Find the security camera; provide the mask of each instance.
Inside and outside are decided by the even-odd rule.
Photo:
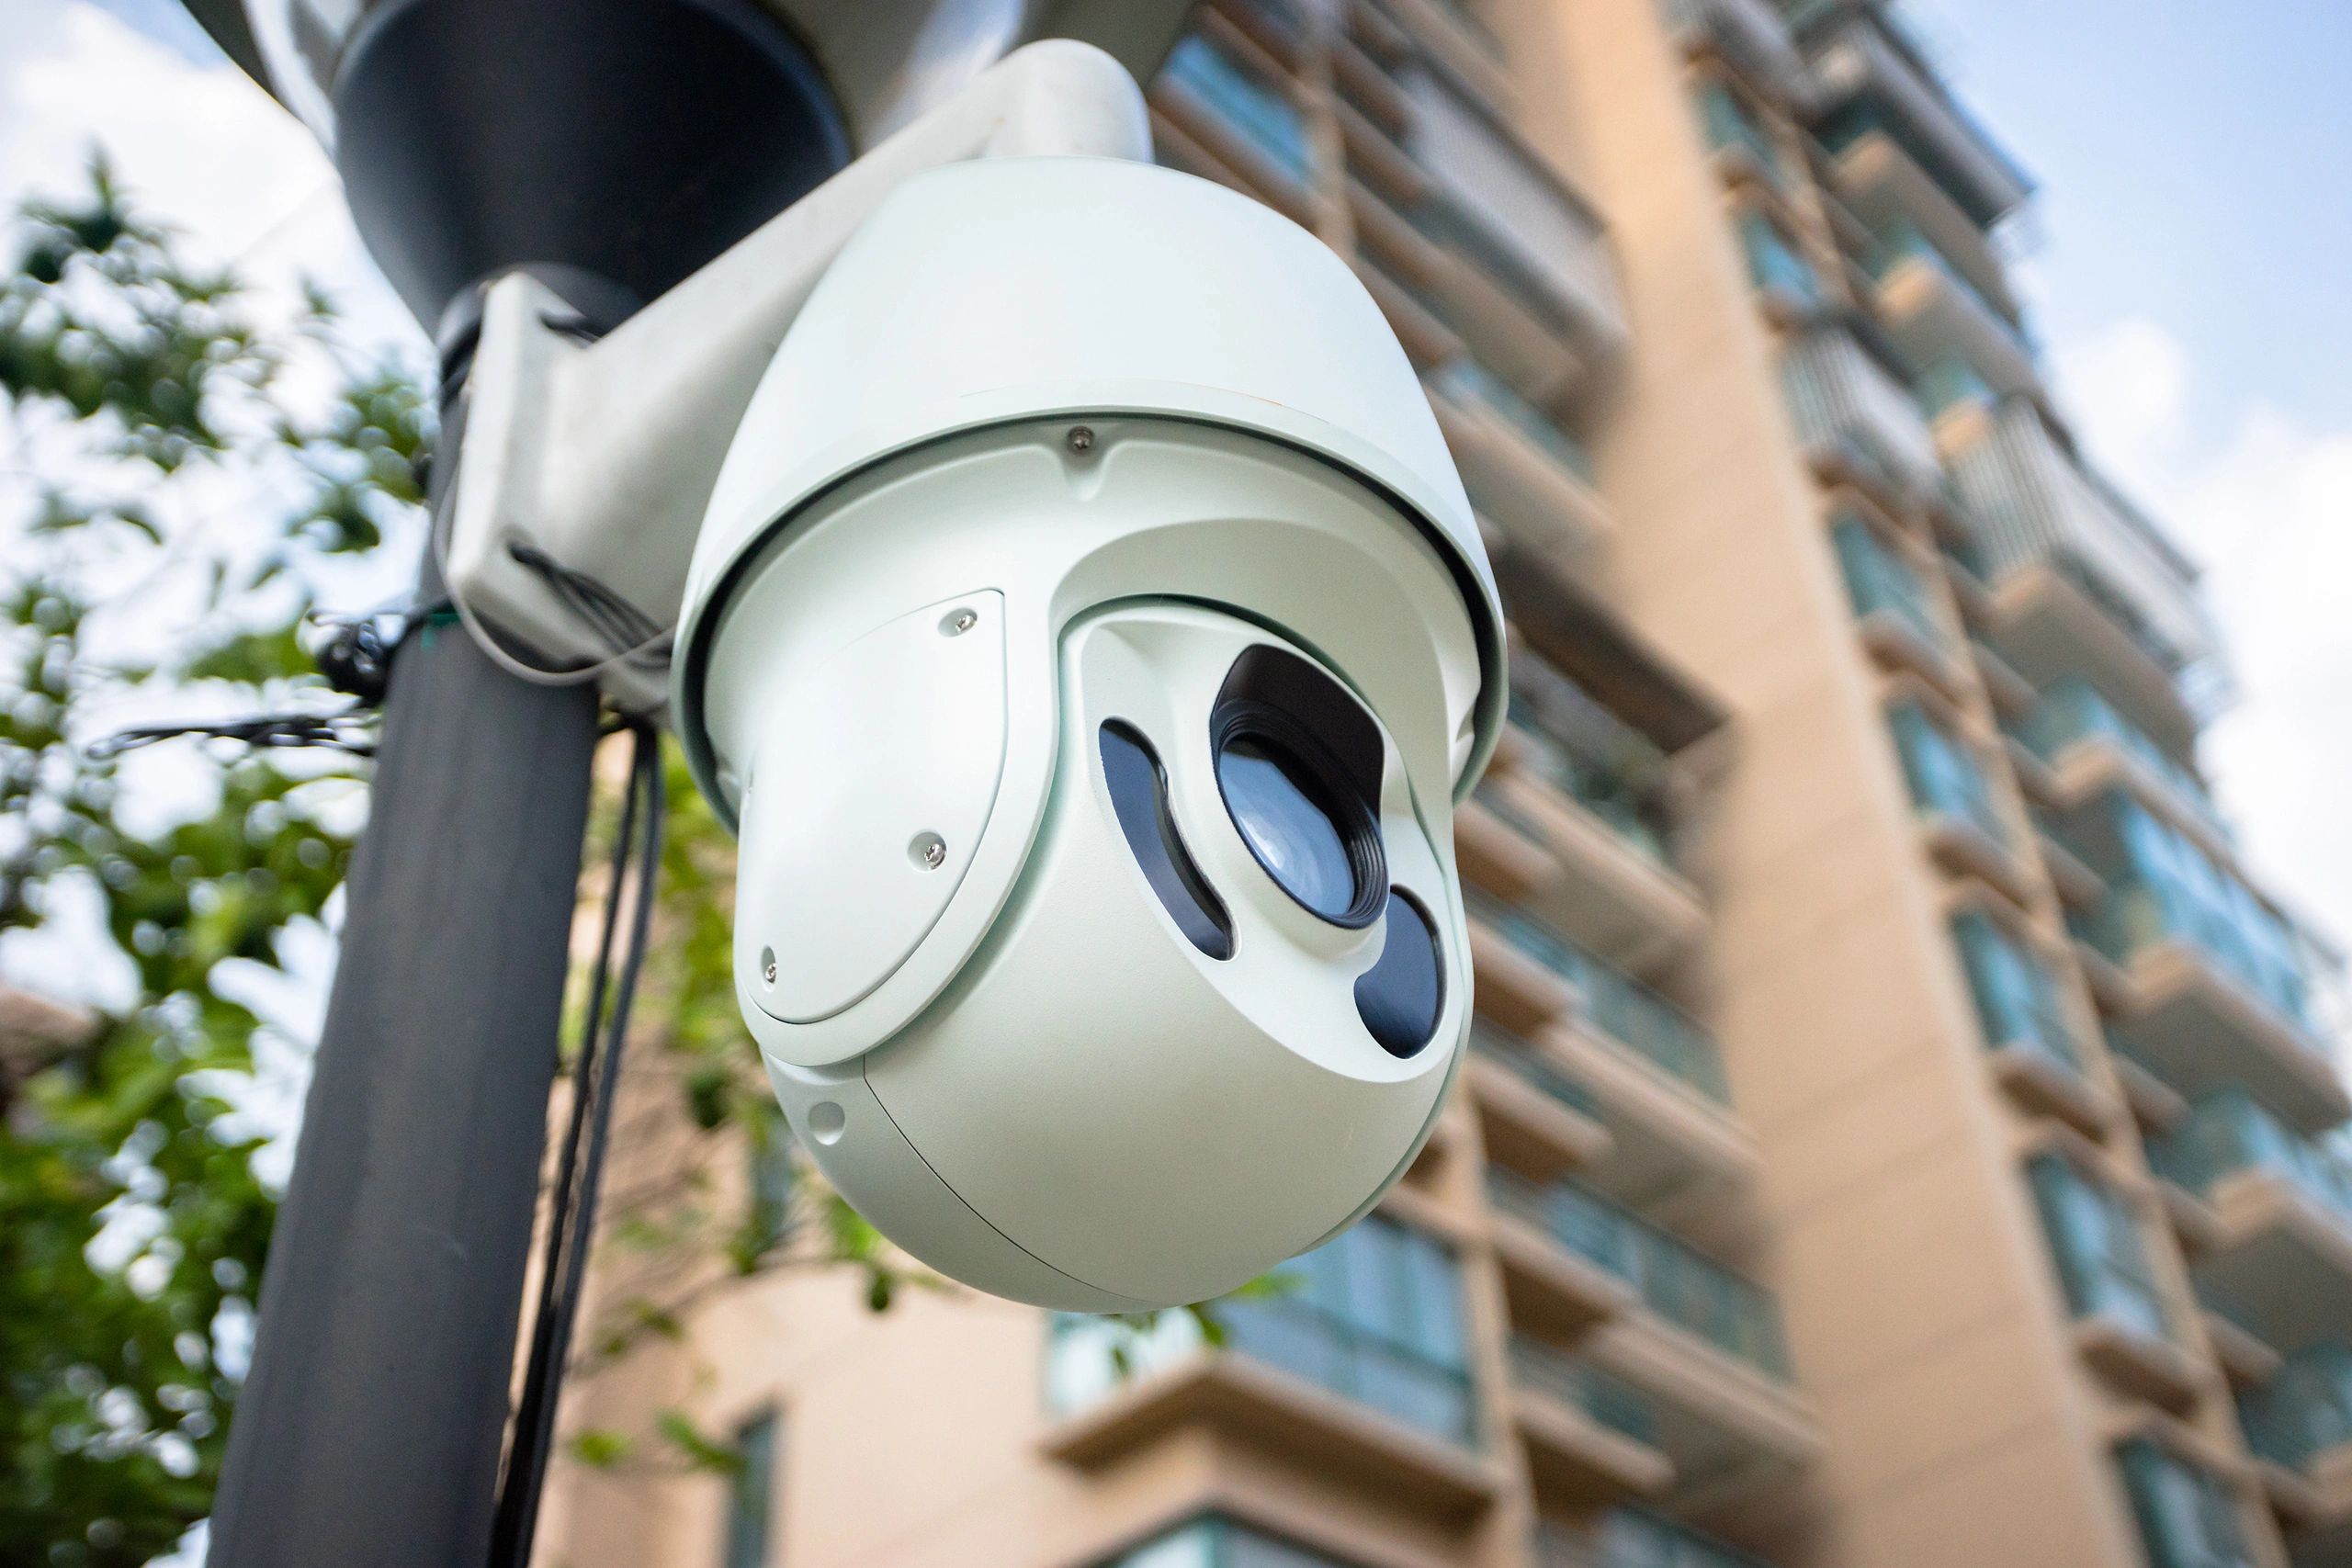
[[[1506,689],[1498,604],[1472,513],[1411,366],[1369,296],[1339,258],[1295,223],[1217,185],[1132,161],[1044,156],[959,163],[908,180],[854,234],[809,297],[751,400],[715,486],[686,582],[671,706],[698,781],[741,836],[734,953],[741,1005],[790,1122],[836,1188],[896,1244],[943,1273],[1004,1296],[1071,1310],[1127,1311],[1211,1299],[1316,1244],[1370,1209],[1425,1141],[1465,1041],[1472,989],[1449,815],[1495,743]]]

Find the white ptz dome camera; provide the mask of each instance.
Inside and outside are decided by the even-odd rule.
[[[673,710],[704,789],[740,827],[735,954],[740,1000],[791,1122],[837,1188],[891,1239],[944,1273],[1002,1295],[1063,1308],[1123,1311],[1211,1299],[1313,1245],[1368,1209],[1418,1153],[1464,1047],[1472,990],[1449,816],[1494,745],[1505,694],[1499,607],[1471,512],[1409,362],[1354,276],[1305,230],[1225,188],[1145,164],[1079,158],[1005,158],[957,164],[906,182],[844,247],[794,323],[734,437],[695,555],[678,643]]]

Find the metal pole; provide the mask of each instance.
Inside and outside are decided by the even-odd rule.
[[[216,1568],[420,1568],[480,1562],[487,1547],[541,1158],[597,722],[594,687],[536,687],[501,671],[453,626],[424,628],[396,657],[366,830],[353,865],[339,961],[288,1190],[277,1218],[262,1289],[254,1357],[235,1413],[212,1522],[209,1562]],[[435,518],[448,495],[463,419],[461,391],[445,402],[444,438],[432,488]]]

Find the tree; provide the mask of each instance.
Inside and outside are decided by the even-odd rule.
[[[60,1564],[137,1564],[169,1548],[209,1507],[275,1199],[252,1165],[261,1137],[240,1108],[253,1081],[258,1018],[223,980],[236,967],[280,969],[280,935],[294,922],[322,920],[343,875],[363,799],[354,759],[177,744],[164,767],[194,807],[163,828],[141,824],[115,760],[90,750],[92,720],[198,705],[252,709],[338,703],[312,669],[301,636],[314,574],[332,558],[367,557],[419,502],[431,412],[409,378],[341,351],[322,298],[279,321],[230,276],[188,266],[171,236],[133,213],[102,164],[72,205],[29,207],[13,223],[14,265],[0,289],[0,399],[20,457],[43,478],[20,489],[0,590],[0,933],[56,927],[77,903],[93,909],[90,963],[126,965],[133,996],[72,1035],[24,1041],[0,1084],[0,1561]],[[209,502],[239,513],[211,533],[196,509]]]

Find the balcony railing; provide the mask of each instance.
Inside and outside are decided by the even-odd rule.
[[[1641,1510],[1621,1508],[1609,1516],[1600,1529],[1600,1550],[1596,1568],[1768,1568],[1764,1563],[1679,1522]]]
[[[1600,1104],[1587,1087],[1546,1059],[1531,1044],[1502,1033],[1482,1022],[1473,1027],[1470,1044],[1482,1057],[1494,1062],[1556,1102],[1589,1118],[1599,1120],[1603,1115]]]
[[[1595,481],[1590,458],[1585,448],[1553,418],[1473,357],[1463,355],[1448,361],[1430,377],[1431,384],[1442,394],[1488,410],[1524,436],[1559,468],[1589,488]]]
[[[2240,1396],[2239,1410],[2248,1444],[2257,1455],[2290,1469],[2304,1470],[2317,1455],[2352,1441],[2352,1347],[2331,1343],[2303,1350],[2288,1359],[2267,1385]]]
[[[2031,191],[2026,175],[1952,98],[1909,42],[1892,28],[1879,6],[1854,6],[1828,12],[1809,29],[1804,43],[1829,112],[1820,129],[1821,141],[1835,152],[1875,130],[1890,136],[1979,226],[1987,226],[2023,202]]]
[[[1780,149],[1733,89],[1719,80],[1709,80],[1698,90],[1702,124],[1710,146],[1717,151],[1740,153],[1751,160],[1775,186],[1785,186],[1788,175]]]
[[[1923,812],[1965,821],[1996,844],[2007,844],[2010,832],[1992,796],[1984,769],[1973,750],[1939,726],[1916,703],[1904,703],[1889,716],[1914,803]]]
[[[1667,756],[1645,736],[1618,718],[1566,678],[1530,661],[1522,661],[1509,705],[1527,767],[1608,824],[1628,844],[1665,867],[1673,865],[1673,816],[1668,798],[1668,769]]]
[[[1652,1403],[1634,1386],[1547,1343],[1521,1333],[1512,1334],[1510,1344],[1510,1361],[1514,1381],[1520,1385],[1555,1399],[1581,1412],[1604,1427],[1637,1442],[1656,1448],[1660,1440],[1658,1417]]]
[[[1760,213],[1752,211],[1743,214],[1739,226],[1740,242],[1754,288],[1781,299],[1789,306],[1808,313],[1821,308],[1825,299],[1817,273],[1778,226]]]
[[[1310,180],[1314,160],[1303,113],[1279,88],[1245,70],[1210,40],[1197,34],[1187,34],[1170,52],[1159,80],[1179,88],[1293,180],[1304,186]]]
[[[2096,913],[2070,916],[2075,932],[2114,963],[2129,968],[2144,950],[2166,942],[2182,942],[2202,953],[2286,1021],[2315,1048],[2319,1043],[2312,985],[2304,965],[2308,944],[2299,931],[2194,840],[2126,795],[2109,793],[2099,813],[2062,837],[2063,843],[2107,881],[2109,895]]]
[[[2352,1226],[2352,1162],[2339,1145],[2296,1133],[2242,1089],[2224,1089],[2199,1101],[2184,1122],[2149,1147],[2150,1159],[2161,1174],[2191,1191],[2207,1194],[2228,1179],[2241,1173],[2264,1174],[2282,1179],[2310,1201]]]
[[[1792,100],[1804,96],[1806,72],[1786,21],[1768,0],[1667,0],[1666,13],[1669,25],[1679,32],[1703,31],[1713,38],[1719,51],[1745,73]]]
[[[1907,627],[1930,649],[1949,649],[1951,637],[1938,617],[1917,571],[1858,518],[1847,516],[1839,520],[1833,530],[1833,543],[1851,603],[1859,619],[1881,613],[1891,615]]]
[[[1930,419],[1939,418],[1947,412],[1960,406],[1990,407],[1998,396],[1975,367],[1958,358],[1942,358],[1930,365],[1916,378],[1912,388],[1919,405]]]
[[[1404,149],[1444,189],[1445,197],[1408,217],[1431,239],[1465,255],[1539,321],[1553,325],[1589,351],[1613,352],[1626,338],[1627,325],[1615,269],[1600,220],[1589,204],[1505,126],[1436,72],[1416,66],[1400,73],[1399,85],[1413,107]]]
[[[2064,448],[2030,401],[2013,398],[1999,405],[1984,434],[1952,459],[1953,477],[1974,522],[1989,581],[1996,584],[2019,569],[2046,563],[2071,581],[2178,684],[2193,706],[2204,703],[2220,684],[2216,637],[2197,591],[2195,569],[2134,507]]]
[[[1990,298],[1936,246],[1917,225],[1906,222],[1892,225],[1875,236],[1876,243],[1868,262],[1871,276],[1882,282],[1904,265],[1916,262],[1932,268],[1946,283],[1963,294],[1993,326],[2014,343],[2020,354],[2030,356],[2034,350],[2023,328],[2006,309]]]
[[[2078,676],[2066,678],[2045,689],[2036,708],[2016,727],[2014,733],[2035,754],[2054,764],[2075,744],[2095,740],[2109,741],[2159,780],[2173,795],[2225,839],[2229,831],[2203,782],[2191,768],[2173,756],[2142,728],[2126,718],[2086,681]]]
[[[1697,1022],[1645,986],[1580,950],[1553,931],[1514,908],[1480,899],[1477,912],[1513,947],[1569,983],[1579,992],[1588,1022],[1599,1032],[1640,1056],[1655,1068],[1720,1105],[1729,1101],[1719,1046]]]
[[[1792,346],[1782,364],[1783,381],[1801,439],[1817,457],[1841,457],[1906,501],[1918,502],[1942,490],[1944,478],[1935,443],[1915,400],[1900,379],[1846,330],[1823,327]]]
[[[1489,1193],[1498,1207],[1543,1229],[1566,1249],[1632,1284],[1652,1313],[1777,1381],[1786,1382],[1791,1376],[1777,1304],[1768,1292],[1702,1255],[1669,1233],[1569,1183],[1537,1184],[1498,1168],[1489,1171]]]

